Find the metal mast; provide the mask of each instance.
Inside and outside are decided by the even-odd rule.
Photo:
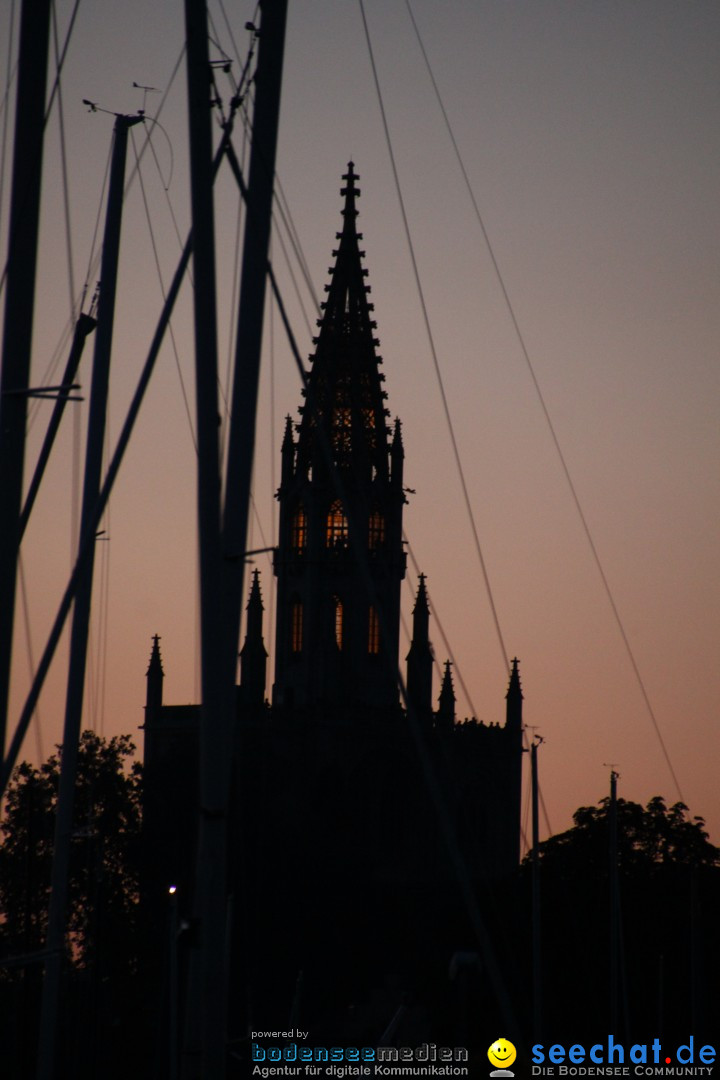
[[[20,523],[33,318],[44,135],[50,0],[24,0],[22,8],[15,127],[15,140],[2,353],[2,373],[0,385],[0,597],[0,754],[4,757],[11,659],[17,566],[20,541]]]
[[[94,548],[91,544],[79,578],[73,614],[60,782],[55,830],[51,896],[47,938],[47,956],[42,1002],[40,1044],[37,1075],[40,1080],[52,1080],[54,1069],[58,1006],[66,924],[69,866],[78,746],[81,725],[94,564]],[[101,268],[101,285],[93,367],[81,519],[81,546],[85,545],[95,525],[94,517],[100,489],[118,265],[128,129],[142,117],[116,116],[114,128],[114,139]]]
[[[217,333],[210,74],[206,0],[185,0],[190,168],[194,279],[194,319],[198,463],[197,496],[200,585],[202,699],[200,738],[199,832],[194,905],[198,923],[198,940],[191,959],[185,1031],[185,1064],[187,1077],[202,1076],[204,1080],[219,1080],[224,1074],[226,1011],[224,965],[228,765],[232,717],[232,687],[224,676],[221,647],[225,605],[222,589],[222,556],[220,538],[220,477],[217,387]]]
[[[220,471],[217,417],[217,343],[210,84],[206,6],[204,0],[185,0],[195,287],[195,336],[198,448],[198,515],[201,591],[202,698],[200,748],[200,808],[194,903],[199,928],[198,947],[192,956],[185,1031],[185,1076],[214,1080],[224,1078],[227,1039],[226,874],[228,809],[239,624],[257,399],[257,392],[287,0],[266,0],[261,5],[262,19],[243,269],[224,520],[221,532]]]

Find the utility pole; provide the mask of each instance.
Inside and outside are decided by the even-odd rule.
[[[37,1080],[53,1080],[55,1065],[60,985],[64,953],[69,885],[69,869],[77,760],[82,714],[94,564],[94,547],[91,543],[78,583],[73,613],[60,780],[56,818],[50,905],[47,936],[47,956],[42,998]],[[128,129],[142,117],[116,116],[101,267],[101,281],[91,389],[81,520],[81,547],[85,544],[94,525],[94,516],[100,489],[118,265]]]

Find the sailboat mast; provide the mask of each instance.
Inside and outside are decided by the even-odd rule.
[[[196,424],[198,447],[197,502],[200,585],[201,672],[202,703],[200,729],[199,813],[194,905],[198,928],[197,945],[191,950],[184,1036],[184,1076],[220,1080],[224,1075],[227,999],[224,974],[227,828],[230,742],[232,727],[232,684],[223,664],[223,630],[225,603],[222,588],[222,558],[220,528],[220,475],[217,386],[218,378],[216,276],[212,159],[211,88],[206,0],[185,0],[186,54],[194,279],[193,293],[196,390]]]
[[[20,543],[20,525],[33,320],[45,119],[45,108],[50,12],[50,0],[24,0],[22,7],[16,105],[14,153],[0,387],[0,620],[0,753],[4,758],[11,661],[17,566]]]
[[[198,450],[198,519],[200,554],[202,689],[200,777],[200,808],[194,902],[199,928],[198,949],[192,957],[185,1029],[185,1074],[216,1080],[225,1076],[227,1006],[225,910],[227,898],[226,867],[229,789],[243,565],[249,503],[262,324],[287,0],[266,0],[261,5],[262,18],[256,87],[256,104],[240,310],[226,496],[226,516],[220,531],[220,470],[217,421],[217,341],[209,64],[205,0],[185,0],[195,286],[195,332]]]
[[[51,895],[47,937],[47,956],[42,998],[40,1044],[37,1075],[39,1080],[51,1080],[54,1074],[56,1033],[69,887],[69,869],[77,759],[82,715],[94,564],[94,547],[91,543],[79,580],[73,613],[60,779],[55,830]],[[81,546],[87,544],[93,528],[95,511],[100,491],[119,253],[128,129],[142,118],[116,116],[101,269],[101,286],[93,367],[81,519]]]
[[[249,175],[246,204],[246,219],[239,304],[223,525],[223,539],[227,555],[237,555],[245,551],[256,423],[257,402],[276,156],[287,6],[287,0],[266,0],[261,4],[262,22],[255,85],[255,102]],[[233,570],[232,624],[228,634],[234,652],[238,642],[244,558],[227,563]]]

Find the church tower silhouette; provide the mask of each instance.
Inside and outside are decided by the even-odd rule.
[[[289,416],[282,448],[279,543],[273,564],[278,583],[274,704],[279,707],[354,709],[398,709],[397,659],[400,617],[400,586],[406,570],[402,536],[403,488],[403,448],[399,421],[390,430],[372,310],[356,225],[357,178],[351,161],[345,176],[343,222],[319,327],[296,438]]]
[[[459,722],[450,660],[445,663],[437,704],[433,706],[432,610],[424,573],[415,594],[403,700],[399,678],[400,590],[407,570],[403,536],[404,454],[400,420],[390,422],[357,220],[358,178],[351,162],[345,175],[343,218],[297,424],[287,417],[281,453],[278,544],[272,559],[277,582],[274,672],[271,702],[266,699],[267,653],[260,573],[255,569],[250,582],[238,684],[228,870],[234,909],[233,947],[246,984],[236,992],[272,1025],[290,1006],[299,971],[304,972],[307,1013],[344,1007],[343,1001],[402,972],[405,981],[421,955],[450,957],[470,935],[461,894],[469,887],[482,899],[492,882],[509,878],[519,860],[523,699],[517,659],[511,662],[504,723]],[[198,801],[199,706],[164,704],[166,681],[156,635],[148,668],[145,719],[145,921],[151,927],[162,917],[169,884],[179,884],[180,907],[191,894]]]

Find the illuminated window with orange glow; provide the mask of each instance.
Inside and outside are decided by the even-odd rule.
[[[383,546],[385,539],[385,520],[383,515],[379,511],[375,510],[370,514],[368,529],[368,546],[370,550],[375,550]]]
[[[368,648],[369,655],[378,655],[380,651],[380,626],[378,614],[375,606],[369,607]]]
[[[295,550],[300,551],[304,550],[307,545],[307,518],[303,507],[299,506],[293,516],[291,532],[291,545]]]
[[[302,602],[298,597],[292,601],[291,616],[291,649],[294,654],[298,654],[302,652],[303,640],[303,607]]]
[[[335,639],[338,650],[342,651],[343,645],[343,604],[339,597],[334,596],[334,617]]]
[[[365,407],[361,411],[366,438],[369,445],[373,447],[377,445],[375,412],[373,408]]]
[[[333,446],[336,451],[347,452],[351,449],[352,417],[350,408],[346,406],[338,406],[333,411],[333,423],[332,427],[333,433]]]
[[[326,546],[332,548],[345,548],[348,544],[348,522],[340,500],[336,500],[330,507],[327,518],[326,539]]]

